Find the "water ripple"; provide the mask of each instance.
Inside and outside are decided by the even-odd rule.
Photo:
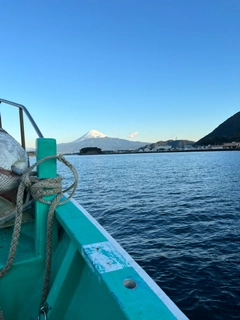
[[[240,238],[240,184],[240,173],[239,168],[240,152],[187,153],[96,156],[83,157],[75,156],[68,156],[69,160],[73,163],[79,172],[79,183],[76,198],[119,242],[149,274],[190,319],[240,319],[240,313],[240,258],[239,254]],[[59,166],[59,172],[66,176],[65,169]],[[68,174],[64,184],[70,184]]]

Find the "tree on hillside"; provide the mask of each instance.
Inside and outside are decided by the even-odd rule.
[[[99,148],[95,147],[86,147],[81,149],[80,150],[80,155],[90,155],[101,154],[102,152],[103,151]]]

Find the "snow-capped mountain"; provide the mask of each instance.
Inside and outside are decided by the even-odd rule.
[[[79,142],[87,139],[96,138],[102,138],[107,137],[106,135],[96,130],[90,130],[90,131],[81,137],[74,141],[72,142]]]
[[[126,139],[111,138],[100,132],[96,130],[91,130],[81,137],[69,143],[63,143],[57,145],[57,149],[58,153],[75,153],[79,152],[81,148],[88,147],[96,147],[100,148],[104,151],[105,150],[115,150],[113,151],[122,150],[131,150],[140,148],[147,144],[146,142],[133,141],[125,140]]]

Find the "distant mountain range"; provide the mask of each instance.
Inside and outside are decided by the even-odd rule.
[[[239,112],[229,118],[221,124],[209,134],[197,141],[195,145],[213,145],[217,144],[218,145],[229,142],[240,142],[240,112]]]
[[[182,149],[187,148],[192,146],[209,145],[219,145],[228,142],[240,142],[240,111],[234,115],[226,120],[210,133],[196,142],[187,140],[176,140],[160,141],[153,143],[125,140],[127,139],[112,138],[96,130],[92,130],[87,133],[78,139],[68,143],[62,143],[57,145],[57,149],[58,153],[76,153],[80,151],[80,149],[88,147],[96,147],[102,149],[102,151],[111,150],[115,151],[120,150],[140,150],[144,151],[158,149],[162,149],[175,148]]]
[[[76,140],[69,143],[63,143],[57,145],[57,149],[58,153],[77,153],[83,148],[91,147],[95,147],[99,148],[103,151],[109,150],[113,151],[124,150],[140,150],[144,151],[157,149],[178,148],[184,148],[192,145],[196,142],[187,140],[177,140],[159,141],[155,143],[142,142],[138,141],[132,141],[124,139],[114,138],[109,137],[102,133],[96,130],[92,130],[87,133]]]
[[[147,142],[132,141],[128,140],[115,138],[111,138],[100,132],[96,130],[92,130],[87,133],[81,137],[69,143],[62,143],[57,145],[57,149],[58,153],[75,153],[80,151],[80,149],[87,147],[97,147],[102,149],[102,151],[111,150],[134,150],[139,148],[147,144]]]

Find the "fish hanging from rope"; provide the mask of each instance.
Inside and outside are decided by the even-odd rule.
[[[17,141],[3,129],[0,127],[0,195],[4,194],[8,192],[17,188],[20,182],[21,176],[27,169],[29,165],[29,161],[27,153]]]

